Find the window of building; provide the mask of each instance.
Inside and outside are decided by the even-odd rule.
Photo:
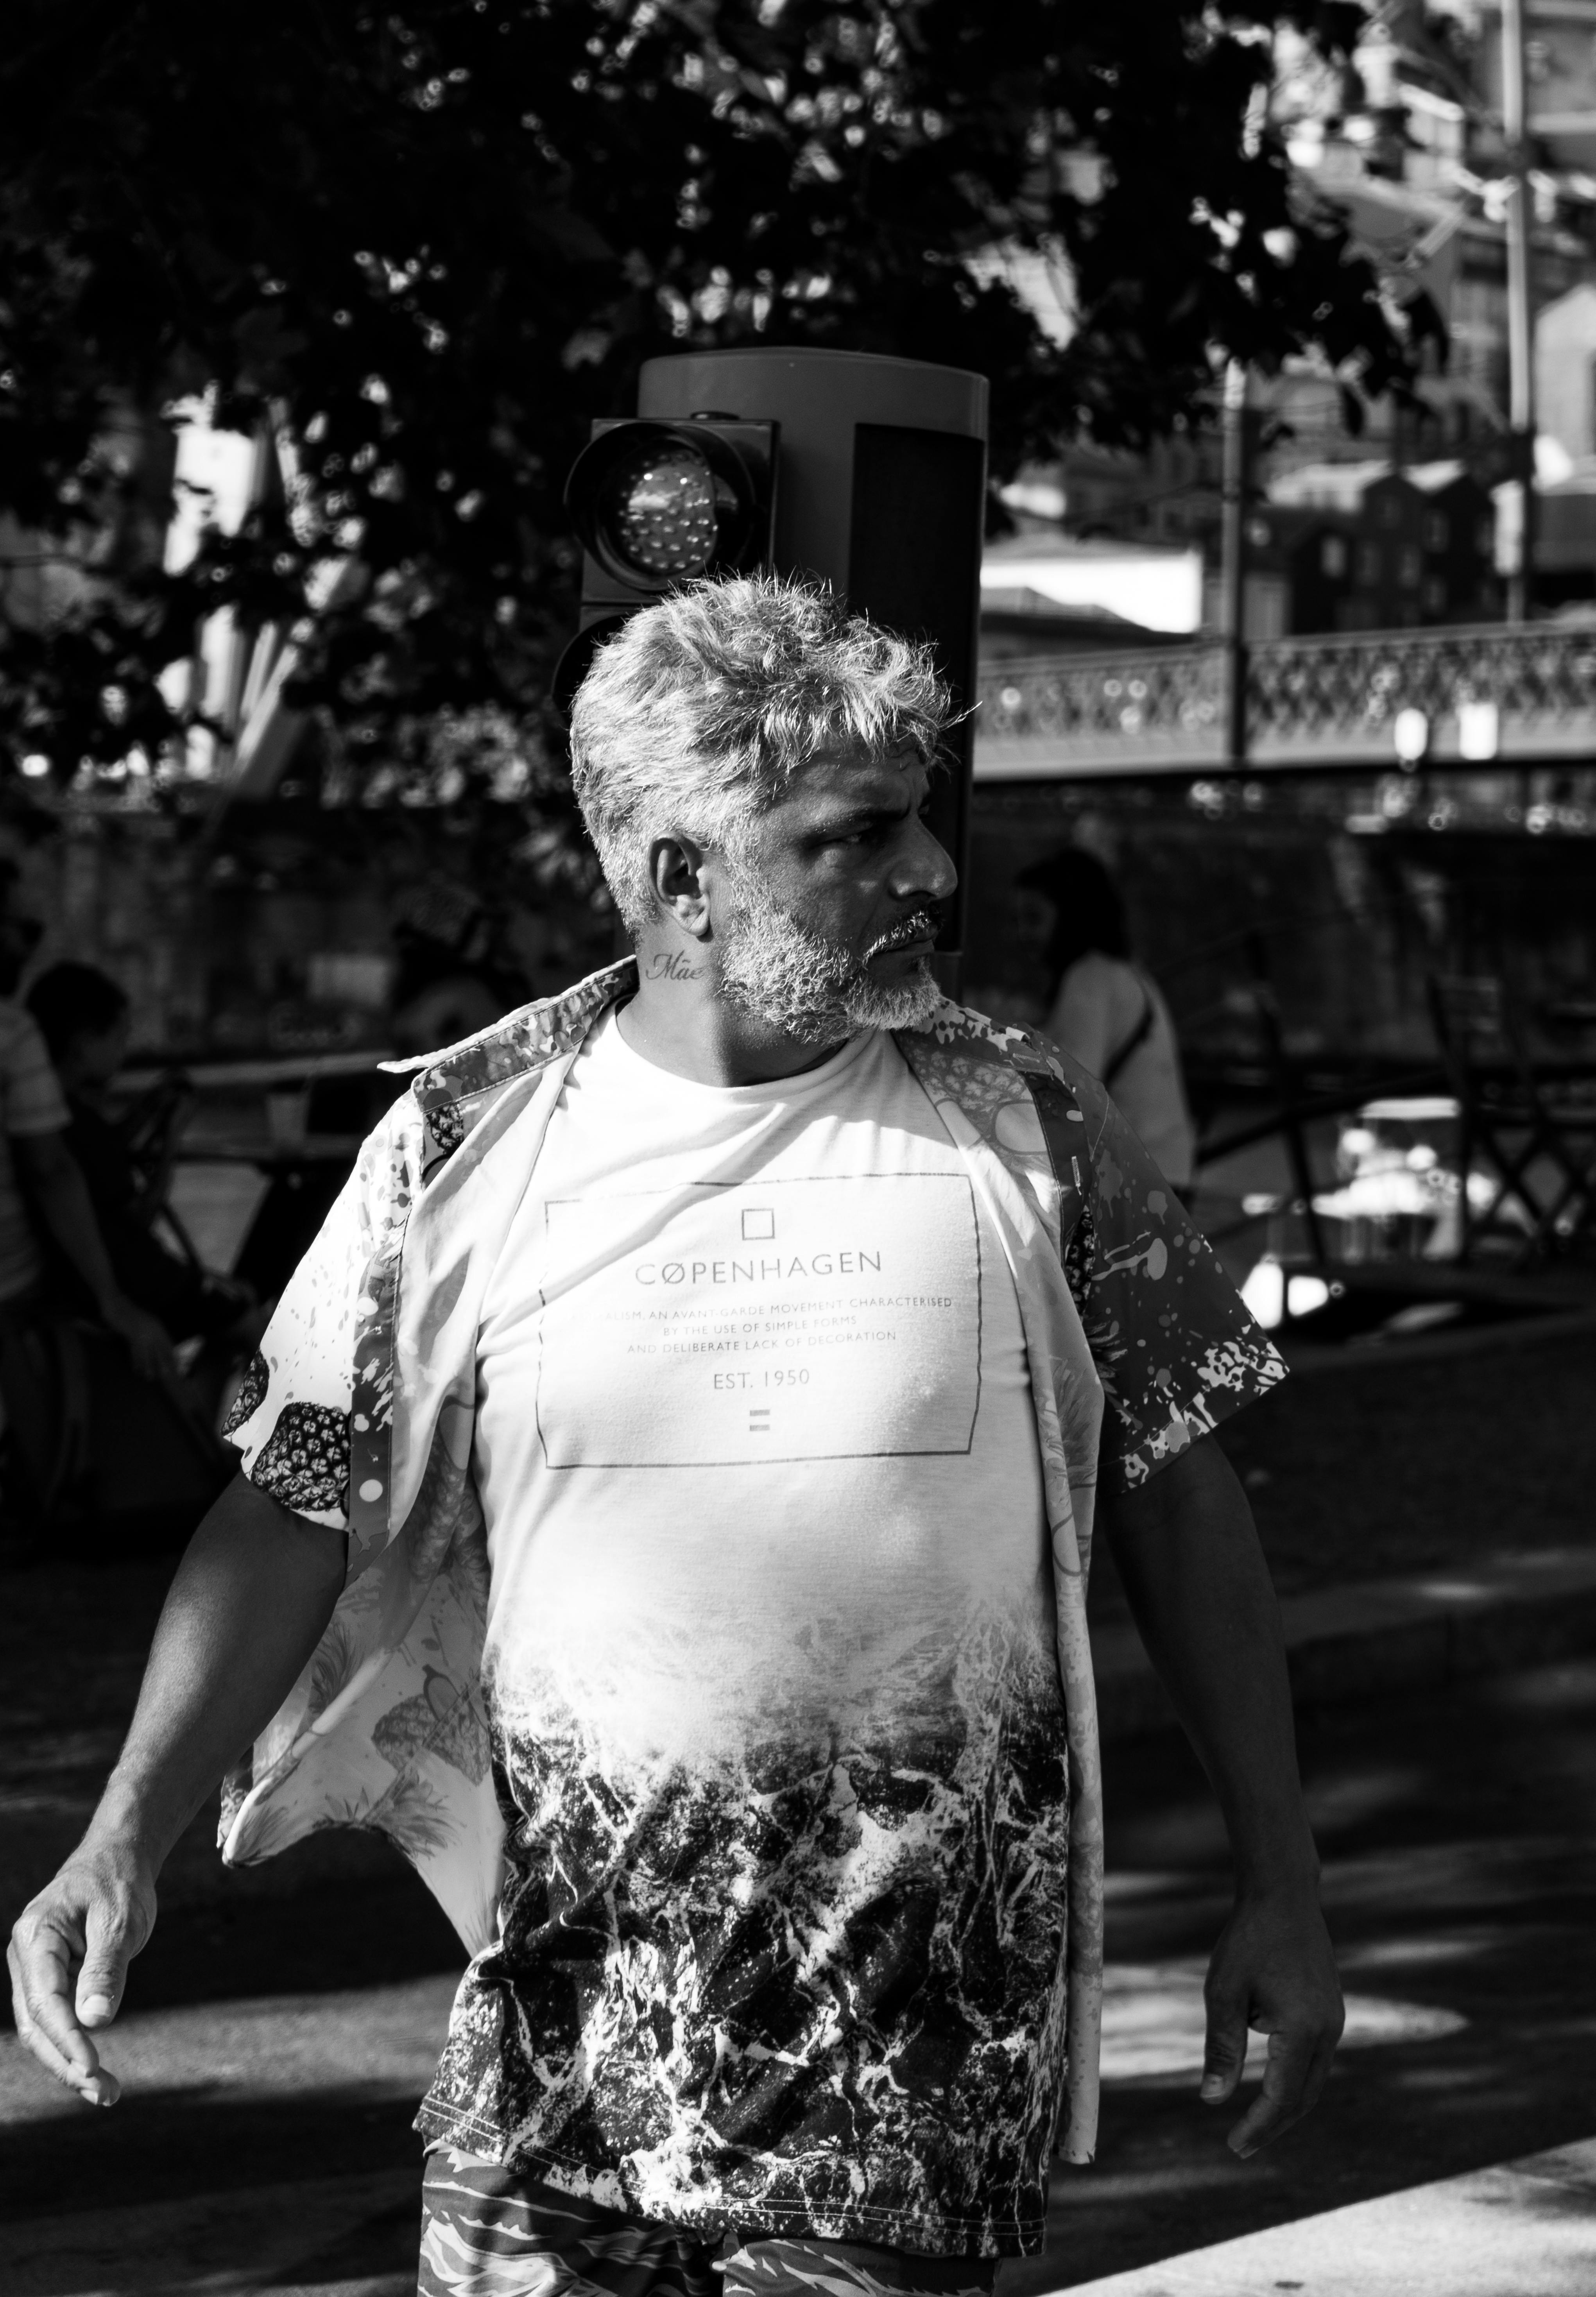
[[[1345,574],[1347,564],[1347,551],[1345,539],[1337,535],[1328,535],[1322,539],[1320,548],[1320,569],[1326,576],[1338,579]]]
[[[1422,596],[1424,608],[1427,613],[1438,614],[1444,610],[1446,600],[1445,585],[1441,580],[1432,577],[1426,580],[1423,586]]]
[[[1420,584],[1422,573],[1422,558],[1420,551],[1415,547],[1408,546],[1400,552],[1398,561],[1398,581],[1403,589],[1416,589]]]
[[[1374,588],[1379,583],[1381,571],[1381,555],[1378,546],[1371,542],[1365,542],[1359,547],[1357,567],[1357,580],[1363,588]]]
[[[1396,496],[1388,493],[1378,502],[1377,517],[1379,524],[1388,529],[1399,524],[1401,515],[1401,504]]]
[[[1450,530],[1448,521],[1440,514],[1432,513],[1427,519],[1425,531],[1425,547],[1431,552],[1441,552],[1446,549],[1450,541]]]

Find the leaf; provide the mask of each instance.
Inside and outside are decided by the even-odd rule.
[[[554,207],[533,210],[528,221],[533,235],[568,261],[591,263],[616,261],[615,251],[605,236],[592,223],[568,209]]]

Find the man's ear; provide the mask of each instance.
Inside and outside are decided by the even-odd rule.
[[[695,940],[708,940],[711,931],[709,905],[702,874],[704,851],[695,841],[680,833],[654,840],[649,853],[651,884],[662,912]]]

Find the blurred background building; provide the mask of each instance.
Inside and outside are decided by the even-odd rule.
[[[1309,1193],[1329,1204],[1342,1134],[1358,1132],[1357,1083],[1434,1104],[1419,1162],[1434,1164],[1458,1112],[1437,1041],[1437,985],[1463,979],[1496,984],[1515,1018],[1494,1056],[1575,1068],[1596,1052],[1596,4],[1531,0],[1526,45],[1536,481],[1527,622],[1507,622],[1525,516],[1514,473],[1501,11],[1470,0],[1377,6],[1346,69],[1330,70],[1290,33],[1278,38],[1273,93],[1303,197],[1332,202],[1425,340],[1413,402],[1380,401],[1354,432],[1333,375],[1304,360],[1250,379],[1242,527],[1243,754],[1226,748],[1222,424],[1193,425],[1139,455],[1083,444],[1024,473],[1004,496],[1016,531],[990,549],[983,583],[986,707],[976,754],[975,980],[1000,1002],[1016,964],[1004,921],[1007,889],[1048,841],[1090,845],[1125,889],[1136,947],[1170,996],[1210,1152],[1198,1183],[1238,1206],[1304,1201],[1286,1138],[1215,1156],[1245,1103],[1345,1102],[1305,1145]],[[1287,1255],[1348,1247],[1331,1214],[1312,1231],[1271,1231]],[[1432,1252],[1456,1243],[1439,1213],[1420,1231]],[[1090,653],[1090,615],[1114,616]]]

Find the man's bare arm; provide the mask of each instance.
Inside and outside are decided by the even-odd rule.
[[[1344,2023],[1340,1991],[1318,1897],[1318,1860],[1302,1803],[1289,1690],[1278,1606],[1246,1497],[1218,1445],[1201,1440],[1134,1493],[1104,1496],[1101,1515],[1146,1648],[1209,1774],[1224,1815],[1235,1857],[1237,1905],[1213,1953],[1207,1980],[1208,2038],[1201,2095],[1215,2104],[1232,2097],[1242,2071],[1249,2023],[1271,2036],[1263,2092],[1229,2135],[1231,2149],[1245,2156],[1279,2135],[1316,2103]]]
[[[128,1740],[83,1841],[51,1883],[25,1909],[14,1929],[8,1955],[18,2034],[46,2069],[91,2103],[110,2105],[119,2095],[116,2080],[102,2065],[91,2034],[115,2018],[129,1961],[145,1944],[154,1922],[156,1878],[174,1843],[227,1769],[275,1713],[313,1652],[344,1584],[345,1536],[293,1514],[240,1478],[217,1501],[193,1537],[163,1607]]]

